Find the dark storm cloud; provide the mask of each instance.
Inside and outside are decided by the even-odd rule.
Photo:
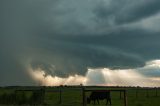
[[[30,85],[34,84],[29,75],[27,74],[24,62],[27,61],[22,59],[25,57],[27,58],[27,53],[31,53],[29,51],[30,46],[27,45],[30,43],[29,40],[28,36],[32,29],[34,31],[38,22],[38,19],[36,14],[41,14],[37,12],[39,11],[38,10],[42,12],[43,14],[45,13],[41,11],[45,10],[49,4],[49,3],[41,1],[38,2],[30,0],[31,1],[19,0],[13,0],[15,1],[9,0],[1,0],[0,3],[1,6],[0,13],[1,14],[0,21],[2,24],[0,25],[1,29],[0,34],[0,49],[1,47],[0,54],[0,68],[0,80],[1,80],[0,84],[3,85]],[[44,9],[44,5],[46,8]]]
[[[105,5],[105,2],[101,3],[98,7],[94,9],[94,11],[99,19],[100,19],[108,21],[114,21],[116,25],[117,24],[124,24],[141,20],[149,17],[159,12],[160,10],[160,1],[156,0],[140,0],[137,2],[138,1],[124,0],[119,0],[118,2],[116,1],[110,1],[109,5]],[[107,17],[107,20],[106,19]]]
[[[62,76],[66,76],[76,74],[84,75],[88,67],[92,67],[129,68],[139,67],[144,65],[146,61],[159,58],[160,48],[158,39],[160,39],[159,32],[155,32],[138,27],[132,27],[129,25],[126,27],[121,27],[120,24],[130,24],[148,18],[157,14],[160,8],[158,0],[142,0],[138,1],[124,0],[115,1],[111,0],[84,0],[80,1],[72,0],[16,0],[1,0],[0,3],[2,9],[0,11],[2,16],[0,20],[3,24],[0,25],[1,29],[3,29],[0,33],[0,45],[1,49],[0,54],[0,75],[1,85],[18,84],[31,84],[32,81],[26,72],[28,65],[30,65],[34,68],[40,67],[46,70],[48,74]],[[18,76],[24,77],[22,79]]]
[[[38,40],[36,43],[39,44],[34,47],[38,47],[43,50],[39,50],[34,54],[39,54],[39,51],[43,53],[47,54],[46,59],[43,55],[37,56],[38,55],[31,57],[33,58],[37,57],[38,61],[43,61],[45,65],[46,64],[51,64],[55,65],[55,70],[54,70],[57,75],[67,75],[68,73],[73,74],[77,73],[80,74],[84,74],[86,70],[87,67],[103,67],[108,66],[106,67],[131,68],[136,67],[143,66],[147,60],[159,58],[158,54],[160,51],[159,45],[157,45],[159,37],[159,33],[153,33],[142,30],[131,30],[127,29],[129,30],[124,30],[106,35],[94,35],[72,36],[66,36],[60,37],[54,36],[53,38],[51,37],[47,39],[41,39],[40,43]],[[153,41],[154,39],[154,42],[150,42]]]
[[[125,7],[121,10],[123,11],[120,11],[116,17],[116,22],[119,23],[126,23],[133,22],[144,19],[145,18],[147,18],[159,12],[160,10],[160,1],[156,0],[139,0],[141,1],[132,4],[132,1],[130,5],[129,3],[128,5],[125,9]]]

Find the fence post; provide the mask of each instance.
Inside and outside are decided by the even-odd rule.
[[[149,89],[146,89],[146,96],[148,99],[149,95],[149,91],[148,93]]]
[[[138,98],[138,88],[136,88],[136,98]]]
[[[120,99],[122,99],[122,92],[120,90]]]
[[[82,92],[83,102],[83,106],[86,106],[86,97],[85,93],[85,89],[82,85]]]
[[[127,94],[125,89],[124,92],[124,106],[127,106]]]
[[[45,94],[45,87],[42,87],[41,90],[41,104],[43,105],[44,104]]]
[[[159,88],[155,88],[156,90],[156,98],[158,95],[157,89]]]
[[[60,86],[59,88],[59,104],[63,103],[62,102],[62,90]]]
[[[16,90],[14,91],[15,95],[14,102],[13,106],[15,106],[17,103],[17,91]]]

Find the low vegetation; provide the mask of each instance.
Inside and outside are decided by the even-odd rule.
[[[0,88],[0,106],[10,105],[14,106],[12,105],[18,106],[16,105],[41,106],[43,105],[48,106],[82,106],[83,104],[82,88],[77,86],[72,86],[66,87],[68,86],[65,86],[61,87],[36,87],[6,87]],[[127,102],[128,106],[159,106],[160,94],[160,89],[158,88],[152,88],[129,87],[125,88],[121,87],[85,87],[85,89],[94,90],[115,90],[122,89],[127,91]],[[112,106],[124,106],[124,96],[122,92],[120,95],[120,92],[111,92]],[[104,100],[102,101],[100,101],[100,105],[98,106],[105,106],[106,101]],[[90,92],[86,92],[86,96],[87,98],[90,94]],[[91,104],[87,104],[87,106],[92,106],[94,105],[92,102]],[[96,104],[97,106],[99,105],[97,104]]]

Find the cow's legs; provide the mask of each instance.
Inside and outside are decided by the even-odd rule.
[[[92,100],[94,101],[94,105],[95,105],[95,101],[97,100]]]
[[[106,99],[106,106],[108,103],[108,99]]]
[[[99,105],[99,100],[97,98],[97,102]]]
[[[109,98],[110,106],[111,104],[111,98]]]
[[[107,106],[108,102],[109,102],[111,106],[111,98],[107,98],[106,102],[107,100],[106,104]]]

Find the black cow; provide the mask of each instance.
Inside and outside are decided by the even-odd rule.
[[[91,101],[93,101],[95,105],[96,100],[99,105],[99,100],[103,100],[106,99],[106,104],[107,106],[108,102],[109,102],[111,106],[111,98],[110,91],[92,91],[90,95],[87,99],[87,103],[90,104]]]

